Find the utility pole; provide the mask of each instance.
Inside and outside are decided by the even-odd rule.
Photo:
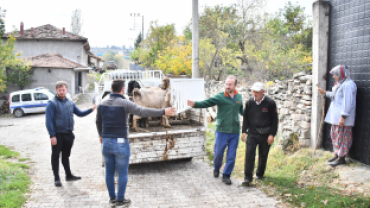
[[[198,26],[199,24],[198,4],[198,0],[192,0],[192,78],[199,78],[199,30]]]
[[[142,41],[144,41],[144,16],[142,16]]]
[[[131,28],[129,29],[134,31],[136,30],[140,30],[139,23],[137,25],[136,21],[136,17],[140,17],[141,15],[142,19],[142,23],[141,21],[142,27],[142,32],[141,30],[142,35],[142,39],[141,41],[145,40],[144,39],[144,16],[142,15],[139,14],[141,13],[130,13],[130,17],[131,15],[134,19],[134,21],[133,28]]]

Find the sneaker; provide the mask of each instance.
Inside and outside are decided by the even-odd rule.
[[[116,199],[111,199],[109,200],[109,204],[111,207],[115,207],[116,205]]]
[[[57,187],[61,187],[62,185],[63,184],[59,181],[61,180],[55,180],[54,185]]]
[[[71,175],[73,176],[66,177],[66,181],[74,181],[82,179],[80,178],[82,177]]]
[[[213,174],[215,178],[218,178],[219,176],[219,170],[214,169]]]
[[[230,185],[231,185],[232,182],[231,181],[230,176],[224,175],[223,176],[222,180],[225,184]]]
[[[256,174],[256,180],[261,180],[265,177],[261,176],[257,176]]]
[[[122,201],[116,201],[115,207],[118,208],[124,208],[128,207],[131,203],[131,200],[129,199],[125,199]]]

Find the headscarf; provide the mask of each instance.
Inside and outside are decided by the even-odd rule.
[[[339,65],[335,67],[330,71],[330,74],[334,75],[340,78],[339,79],[339,80],[335,82],[333,88],[332,86],[332,91],[331,100],[335,100],[334,99],[336,92],[345,81],[350,80],[350,74],[348,69],[347,66],[343,65]]]

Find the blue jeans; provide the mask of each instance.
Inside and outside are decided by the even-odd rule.
[[[124,143],[117,143],[117,138],[103,138],[103,144],[102,153],[104,157],[106,173],[105,180],[106,180],[106,184],[109,194],[110,199],[116,199],[121,202],[124,198],[125,193],[128,179],[128,174],[130,151],[130,147],[128,139],[124,139]],[[116,196],[115,187],[115,181],[114,177],[116,168],[118,173],[119,178],[118,179],[118,191]]]
[[[216,139],[214,149],[214,167],[217,171],[218,170],[220,169],[222,165],[225,148],[228,147],[227,154],[226,163],[224,168],[223,175],[225,175],[230,176],[234,168],[235,164],[236,153],[238,145],[239,139],[239,133],[235,134],[228,133],[224,133],[216,131]]]

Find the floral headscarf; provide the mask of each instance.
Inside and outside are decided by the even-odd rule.
[[[339,79],[336,83],[335,81],[335,83],[333,87],[332,86],[332,91],[331,100],[333,100],[335,96],[336,92],[345,81],[350,80],[350,74],[348,68],[344,65],[339,65],[335,67],[330,71],[330,74],[334,75],[340,78]]]

